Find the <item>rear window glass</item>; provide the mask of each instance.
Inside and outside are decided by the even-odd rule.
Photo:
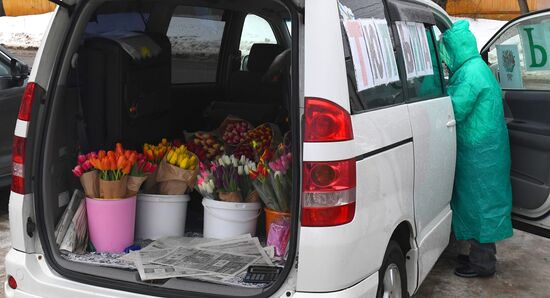
[[[178,6],[175,10],[171,19],[167,33],[169,39],[172,47],[172,84],[200,83],[211,83],[216,81],[218,61],[225,25],[225,23],[222,19],[224,10],[222,10],[200,7]]]

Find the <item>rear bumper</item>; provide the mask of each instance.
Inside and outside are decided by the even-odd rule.
[[[365,298],[376,297],[377,290],[378,286],[378,272],[375,273],[353,286],[343,290],[334,292],[320,293],[313,293],[297,292],[292,298],[302,298],[327,297],[351,298],[360,297]]]
[[[45,258],[39,254],[29,254],[11,249],[5,259],[6,276],[10,275],[15,277],[18,286],[16,290],[12,289],[7,285],[7,281],[4,281],[4,297],[77,297],[81,298],[94,297],[151,297],[133,293],[120,291],[108,288],[103,288],[73,281],[65,278],[57,274],[50,269],[46,263]]]
[[[15,297],[77,297],[81,298],[94,297],[151,297],[134,293],[115,290],[108,288],[104,288],[72,281],[61,276],[52,271],[46,263],[45,258],[39,254],[29,254],[11,249],[5,259],[6,276],[10,275],[15,277],[18,286],[16,290],[12,289],[8,286],[7,281],[4,281],[4,293],[6,298]],[[342,291],[323,293],[315,293],[295,292],[291,297],[301,298],[324,297],[376,297],[376,292],[378,284],[378,273],[375,273],[353,286]],[[285,292],[282,288],[275,296],[286,297]]]

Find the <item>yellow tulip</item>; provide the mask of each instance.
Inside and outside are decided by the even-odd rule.
[[[169,151],[166,158],[168,161],[171,160],[171,159],[173,155],[173,151]]]

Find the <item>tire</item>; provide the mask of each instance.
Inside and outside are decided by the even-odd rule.
[[[391,240],[388,245],[382,265],[379,271],[379,280],[377,294],[377,298],[405,298],[409,297],[407,287],[407,279],[404,255],[400,247],[397,242]]]

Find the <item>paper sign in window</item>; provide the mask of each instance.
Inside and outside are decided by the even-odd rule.
[[[417,77],[429,75],[433,75],[433,69],[431,53],[429,49],[428,41],[426,35],[426,31],[423,24],[410,22],[396,22],[405,64],[407,76],[407,79],[411,79]]]
[[[381,46],[377,32],[376,25],[373,19],[360,19],[367,46],[368,53],[375,84],[376,86],[386,84],[388,81],[387,77],[386,64],[385,64]]]
[[[519,55],[518,46],[514,44],[509,45],[496,45],[498,64],[499,81],[502,88],[509,89],[523,89],[523,83],[521,71]]]
[[[408,79],[416,77],[416,67],[414,58],[414,54],[409,33],[409,29],[406,22],[396,22],[396,26],[398,30],[398,33],[403,54],[406,73]]]
[[[423,54],[423,64],[425,65],[425,69],[426,69],[425,75],[432,75],[434,74],[433,70],[432,59],[432,53],[430,50],[428,42],[428,36],[425,29],[424,24],[418,23],[417,24],[417,30],[418,30],[421,41],[421,50]]]
[[[518,29],[523,48],[523,52],[525,60],[525,71],[533,71],[550,70],[550,62],[548,58],[550,42],[549,38],[550,30],[550,24],[532,24],[534,25],[519,26]]]
[[[357,20],[345,20],[343,23],[349,42],[354,68],[357,86],[357,90],[360,91],[368,89],[375,86],[374,80],[370,63],[368,53],[366,42],[362,28],[361,21]]]
[[[381,47],[387,75],[387,83],[395,82],[400,80],[396,61],[392,42],[387,23],[385,19],[374,19],[374,23],[376,24],[377,28],[377,33],[378,37]]]

